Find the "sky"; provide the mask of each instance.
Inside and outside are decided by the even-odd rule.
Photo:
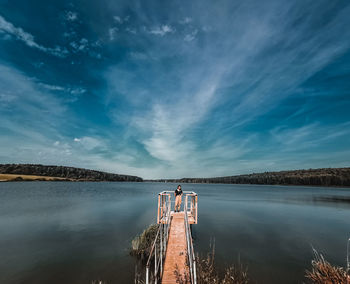
[[[140,176],[146,178],[213,177],[267,171],[350,166],[350,1],[228,0],[148,1],[88,0],[0,0],[0,163],[33,163],[72,166]]]

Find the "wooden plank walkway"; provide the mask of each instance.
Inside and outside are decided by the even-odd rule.
[[[184,216],[184,212],[179,212],[177,213],[173,213],[169,232],[169,236],[167,249],[165,259],[162,280],[163,284],[170,284],[176,283],[175,269],[177,265],[182,276],[189,273],[189,270],[186,264],[187,252],[186,235],[185,231]]]

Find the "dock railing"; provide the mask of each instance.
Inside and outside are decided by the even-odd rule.
[[[194,192],[185,191],[184,193],[185,197],[184,210],[187,216],[188,218],[189,216],[189,224],[197,224],[198,222],[198,197],[196,193]]]
[[[195,192],[191,191],[183,191],[183,202],[184,206],[183,207],[189,218],[189,224],[197,224],[198,220],[198,196]],[[169,206],[167,205],[170,204],[171,210],[173,209],[175,204],[174,191],[164,191],[158,194],[158,202],[157,223],[159,224],[165,221],[165,206]],[[186,210],[185,208],[186,205]]]
[[[157,222],[159,226],[155,239],[152,246],[148,260],[146,266],[146,284],[150,284],[150,279],[153,279],[154,283],[157,284],[161,277],[163,271],[163,265],[167,247],[167,242],[169,233],[171,217],[171,195],[165,192],[161,192],[158,196],[158,213]],[[152,275],[150,275],[152,271],[151,265],[154,265],[154,269]]]
[[[186,199],[184,206],[185,215],[184,213],[185,230],[186,232],[187,252],[188,260],[190,275],[191,282],[192,284],[196,284],[197,283],[196,272],[196,262],[194,250],[193,245],[191,230],[188,218],[187,210],[188,210],[187,206],[188,204]],[[192,208],[189,209],[192,210]],[[187,199],[187,195],[186,198]]]
[[[346,270],[347,284],[349,284],[350,282],[350,239],[349,237],[347,244],[347,261]]]
[[[163,191],[158,194],[158,199],[157,222],[159,225],[155,239],[154,239],[146,266],[146,277],[145,282],[146,284],[153,283],[157,284],[161,279],[163,271],[163,266],[166,253],[170,227],[172,211],[172,208],[174,208],[175,198],[171,198],[174,196],[174,191]],[[196,284],[196,268],[190,224],[197,224],[198,218],[198,198],[196,193],[191,191],[183,191],[184,199],[184,217],[186,236],[188,260],[191,280],[191,284]]]

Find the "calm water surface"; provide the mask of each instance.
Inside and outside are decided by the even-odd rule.
[[[0,283],[89,283],[93,280],[102,280],[108,283],[133,283],[135,268],[134,259],[128,255],[128,248],[133,237],[156,220],[157,193],[165,189],[176,189],[176,184],[144,183],[105,183],[33,182],[0,183]],[[350,235],[350,203],[344,201],[350,198],[350,189],[282,186],[183,184],[183,190],[193,190],[199,194],[199,225],[194,225],[193,232],[196,251],[203,254],[209,250],[210,239],[215,239],[217,265],[221,269],[226,265],[237,262],[238,258],[249,267],[250,277],[257,283],[302,283],[305,269],[310,267],[313,247],[324,254],[329,261],[345,267],[346,253],[346,242]]]

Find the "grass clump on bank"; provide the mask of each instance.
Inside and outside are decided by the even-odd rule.
[[[6,182],[13,181],[70,181],[70,179],[58,177],[44,176],[33,175],[13,174],[0,174],[0,181]]]
[[[235,264],[225,268],[225,273],[221,278],[218,273],[215,266],[215,253],[214,249],[212,253],[208,253],[206,257],[200,257],[197,253],[197,284],[207,284],[211,283],[224,284],[249,284],[248,272],[248,268],[241,263]]]
[[[341,267],[333,266],[328,262],[324,259],[323,255],[314,250],[314,259],[311,261],[312,267],[311,271],[307,270],[305,276],[309,281],[309,283],[316,284],[331,284],[335,283],[340,284],[346,284],[350,283],[350,278],[347,274],[345,269]]]
[[[152,224],[139,235],[134,238],[131,243],[131,247],[130,254],[137,257],[140,260],[144,261],[148,259],[152,246],[153,243],[157,233],[159,226],[158,224]]]
[[[196,256],[196,262],[197,268],[196,272],[198,284],[246,284],[250,283],[248,275],[248,268],[241,263],[235,264],[225,268],[225,271],[223,275],[219,275],[216,268],[215,263],[215,249],[213,248],[212,252],[207,254],[205,257],[201,257],[198,253]],[[190,275],[182,275],[178,269],[174,271],[178,284],[185,284],[190,283]]]

